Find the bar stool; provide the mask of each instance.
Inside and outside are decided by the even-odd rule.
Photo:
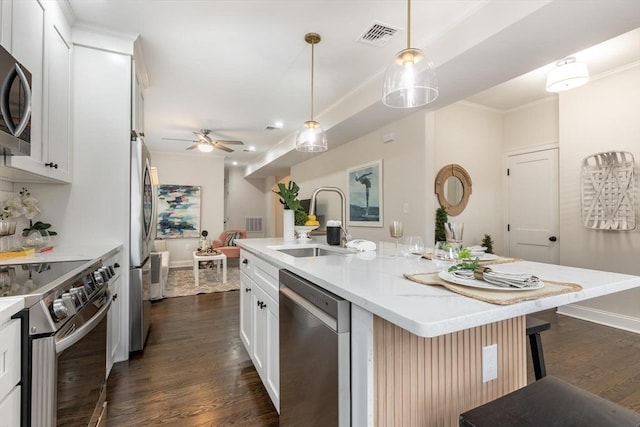
[[[536,381],[546,376],[546,371],[542,343],[540,333],[546,330],[550,329],[550,322],[544,321],[530,316],[526,316],[526,332],[529,338],[530,349],[532,357]]]
[[[460,415],[459,423],[460,427],[511,427],[515,426],[530,427],[552,426],[573,427],[595,426],[602,427],[635,427],[640,426],[640,414],[576,387],[553,376],[547,376],[522,388],[481,406],[470,410]]]

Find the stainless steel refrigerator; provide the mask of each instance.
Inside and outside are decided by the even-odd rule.
[[[150,247],[156,233],[156,196],[151,177],[150,160],[150,155],[141,137],[134,135],[131,142],[131,190],[130,194],[131,204],[130,231],[130,290],[129,294],[130,308],[130,352],[143,350],[150,327],[150,317],[151,305],[150,296],[151,274]]]

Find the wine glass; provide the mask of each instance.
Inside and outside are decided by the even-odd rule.
[[[408,236],[405,241],[405,246],[404,255],[409,258],[417,258],[421,257],[424,251],[424,245],[423,241],[420,236]]]
[[[402,221],[392,221],[389,227],[391,237],[396,239],[396,255],[398,251],[399,240],[403,235],[403,225]]]
[[[435,245],[432,256],[432,260],[436,267],[438,272],[448,270],[448,268],[457,263],[459,258],[460,244],[455,242],[439,241]]]

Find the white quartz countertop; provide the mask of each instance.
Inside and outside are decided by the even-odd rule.
[[[435,272],[435,265],[427,259],[392,256],[396,250],[392,243],[378,242],[378,249],[374,252],[349,253],[314,257],[294,257],[280,252],[276,249],[315,246],[341,250],[342,248],[324,245],[325,238],[317,237],[310,242],[300,243],[286,243],[280,238],[250,239],[237,240],[237,245],[272,264],[290,271],[386,320],[422,337],[433,337],[527,314],[625,290],[640,287],[640,276],[524,261],[493,265],[492,269],[499,271],[531,273],[545,280],[576,283],[584,287],[581,291],[507,305],[495,305],[460,295],[438,286],[421,285],[404,278],[403,273],[413,274]]]
[[[35,263],[60,262],[67,261],[93,260],[104,256],[112,251],[122,247],[122,245],[115,244],[99,244],[83,246],[65,247],[54,247],[52,250],[27,256],[22,256],[10,258],[0,258],[0,265]]]
[[[24,308],[24,299],[20,297],[8,297],[4,298],[0,298],[0,326],[7,322],[12,316]]]

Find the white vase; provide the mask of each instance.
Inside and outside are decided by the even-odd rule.
[[[290,209],[284,209],[283,214],[283,240],[288,242],[295,241],[295,232],[294,228],[295,222],[295,212]]]

